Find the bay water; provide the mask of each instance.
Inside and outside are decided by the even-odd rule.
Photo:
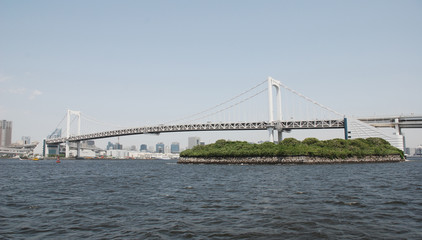
[[[193,165],[177,164],[175,160],[62,160],[60,164],[52,160],[37,161],[9,159],[0,159],[0,239],[240,239],[422,239],[422,160],[395,163],[355,164],[285,165]]]

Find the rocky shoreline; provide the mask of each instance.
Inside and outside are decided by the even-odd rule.
[[[183,164],[317,164],[350,163],[372,163],[395,162],[406,161],[399,156],[401,155],[387,155],[385,156],[373,156],[357,157],[353,157],[342,159],[333,159],[321,157],[301,156],[272,157],[256,157],[234,158],[204,158],[184,157],[180,157],[176,163]]]

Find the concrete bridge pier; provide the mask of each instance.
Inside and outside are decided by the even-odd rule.
[[[275,138],[275,131],[277,131],[277,141],[280,142],[282,141],[282,134],[283,130],[282,128],[274,127],[270,127],[269,129],[268,127],[269,135],[269,140],[270,142],[274,142]]]
[[[280,143],[282,140],[282,131],[284,130],[281,129],[276,130],[278,131],[278,142]]]
[[[270,142],[274,142],[274,127],[270,127],[268,128],[269,134],[269,140]]]
[[[66,141],[65,146],[65,157],[68,158],[70,157],[70,150],[69,141]]]
[[[401,129],[399,123],[400,125],[399,120],[398,118],[395,118],[394,123],[394,127],[396,131],[396,135],[402,135]]]
[[[78,141],[77,144],[77,157],[76,155],[77,158],[81,157],[81,153],[80,155],[81,149],[81,141]]]
[[[405,142],[405,138],[401,131],[400,123],[398,118],[395,118],[394,121],[394,127],[396,131],[395,134],[397,136],[397,140],[398,144],[396,145],[400,146],[398,148],[404,151],[405,151],[406,146]]]

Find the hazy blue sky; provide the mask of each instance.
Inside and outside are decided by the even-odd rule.
[[[68,109],[79,110],[99,120],[125,126],[138,126],[156,124],[201,111],[256,85],[270,76],[339,112],[354,116],[409,114],[422,114],[422,1],[214,1],[41,1],[0,0],[0,118],[14,121],[13,142],[25,135],[31,136],[33,140],[40,140],[53,131]],[[188,136],[200,136],[204,141],[254,135],[267,141],[267,132],[249,133],[190,133],[155,136],[139,136],[119,138],[126,145],[146,143],[151,145],[161,141],[168,145],[174,140],[186,146]],[[413,145],[422,144],[422,132],[418,130],[408,133]],[[114,142],[118,139],[106,139]]]

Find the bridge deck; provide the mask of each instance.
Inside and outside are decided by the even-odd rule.
[[[393,128],[397,125],[395,121],[397,118],[398,122],[398,126],[401,128],[422,128],[422,116],[414,116],[406,117],[400,116],[396,117],[392,116],[394,117],[380,117],[364,118],[358,119],[361,121],[371,125],[375,127]]]
[[[293,121],[271,122],[248,122],[226,123],[215,123],[193,124],[171,125],[163,125],[143,127],[132,128],[116,130],[73,136],[66,138],[58,138],[45,140],[47,144],[54,144],[63,143],[67,141],[71,142],[113,137],[129,135],[144,134],[157,134],[171,132],[205,131],[225,131],[248,130],[265,130],[271,128],[290,130],[293,129],[321,129],[340,128],[344,128],[344,119],[339,120],[325,120],[303,121]]]

